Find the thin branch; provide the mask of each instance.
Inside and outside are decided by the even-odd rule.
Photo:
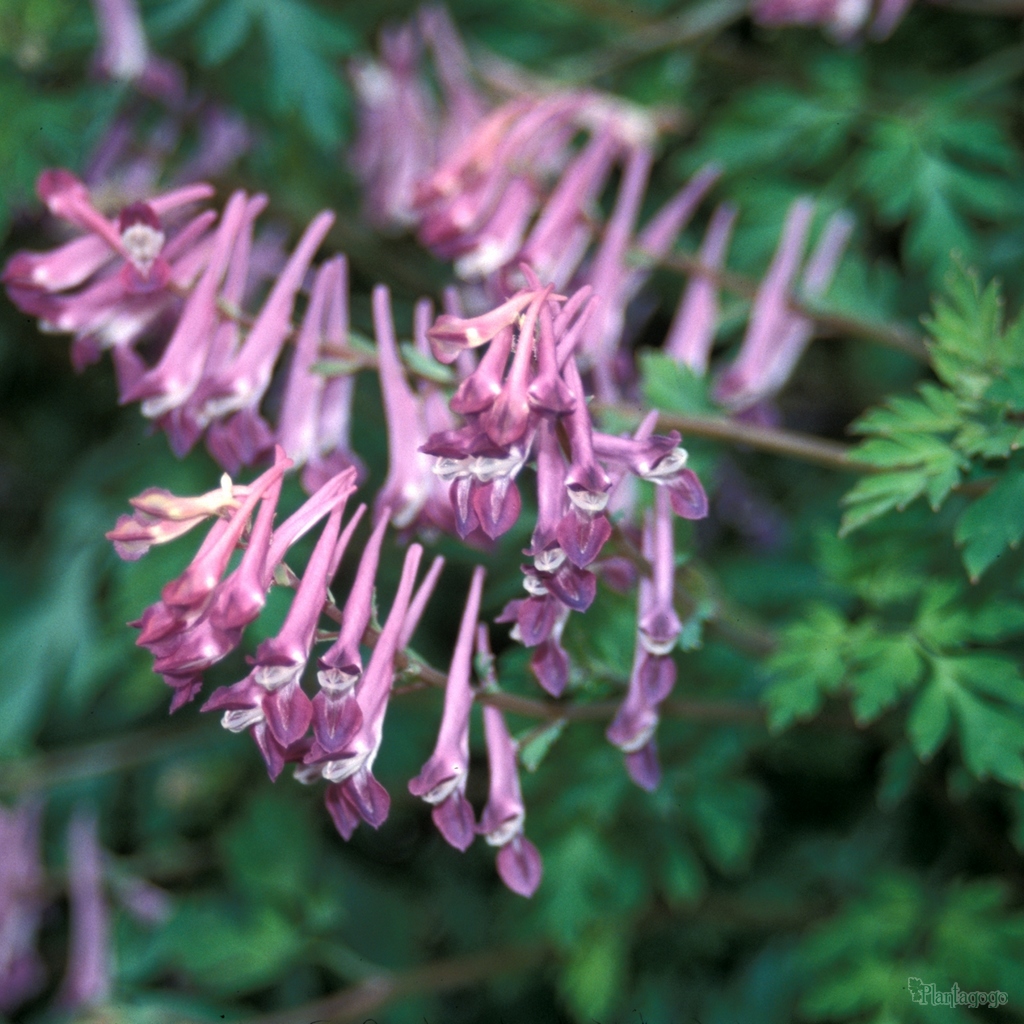
[[[749,0],[705,0],[705,2],[688,8],[682,12],[627,33],[598,52],[590,52],[563,62],[558,69],[561,74],[577,82],[592,81],[624,67],[637,60],[657,53],[690,45],[717,34],[745,15]]]
[[[690,435],[742,445],[799,460],[814,463],[830,469],[860,473],[873,472],[873,466],[850,457],[854,446],[782,428],[755,425],[719,416],[667,413],[659,413],[658,428],[665,430],[677,430],[685,436]],[[626,419],[635,416],[635,410],[625,406],[603,406],[594,404],[594,412],[608,411]]]
[[[380,974],[324,998],[288,1010],[250,1017],[245,1024],[309,1024],[314,1021],[329,1024],[345,1024],[365,1021],[370,1014],[401,998],[438,993],[473,985],[504,974],[518,972],[533,966],[550,955],[544,946],[509,947],[440,960],[402,972]]]
[[[914,332],[901,327],[860,318],[843,313],[828,310],[791,296],[788,305],[793,312],[811,318],[828,334],[852,335],[875,341],[904,352],[921,361],[927,361],[927,352],[922,338]],[[688,276],[698,274],[711,280],[723,289],[748,299],[755,298],[759,282],[744,275],[706,265],[696,255],[678,251],[655,264]],[[650,265],[650,259],[641,251],[634,256],[641,265]]]
[[[989,15],[1017,16],[1024,15],[1024,0],[931,0],[932,3],[966,13]]]
[[[187,726],[162,726],[140,730],[127,735],[43,753],[21,759],[0,761],[0,793],[22,794],[54,787],[62,784],[114,773],[139,766],[191,747],[207,744],[221,736],[221,730],[212,730],[204,723]]]

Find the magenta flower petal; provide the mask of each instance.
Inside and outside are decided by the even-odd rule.
[[[507,887],[516,894],[527,898],[531,897],[539,886],[543,871],[541,857],[534,844],[524,836],[518,835],[498,851],[496,864],[499,875]]]
[[[359,813],[354,807],[348,797],[346,789],[341,783],[335,783],[327,786],[325,790],[325,805],[339,834],[348,842],[362,819]]]
[[[530,667],[541,686],[553,697],[557,698],[561,697],[569,678],[569,657],[554,636],[539,643],[531,657]]]
[[[627,771],[635,783],[647,792],[652,792],[657,789],[661,778],[661,771],[655,741],[651,738],[644,746],[637,750],[626,754],[625,760]]]
[[[476,831],[476,821],[472,807],[461,792],[456,790],[444,800],[434,806],[432,810],[432,820],[446,842],[461,852],[465,852],[475,839]]]
[[[312,723],[313,713],[312,705],[308,697],[302,690],[297,681],[265,694],[262,704],[268,727],[276,740],[284,747],[288,747],[304,736]]]

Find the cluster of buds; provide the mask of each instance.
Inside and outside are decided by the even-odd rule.
[[[122,517],[109,536],[122,558],[140,558],[152,545],[173,540],[204,521],[214,521],[191,563],[134,625],[140,629],[139,644],[155,655],[155,669],[173,689],[172,712],[194,698],[202,690],[204,673],[239,645],[246,627],[257,619],[275,582],[292,585],[295,594],[278,634],[258,644],[245,679],[213,691],[200,710],[222,712],[222,725],[231,732],[249,732],[274,780],[289,762],[303,784],[325,779],[324,802],[340,834],[347,840],[362,820],[377,829],[389,816],[390,796],[373,774],[396,672],[396,659],[410,641],[440,575],[444,560],[438,557],[417,589],[414,584],[424,549],[416,543],[408,547],[398,589],[382,629],[371,634],[375,579],[391,509],[385,506],[361,554],[348,598],[339,610],[328,589],[367,506],[361,505],[343,526],[344,507],[355,488],[355,471],[349,468],[327,482],[278,527],[273,526],[283,475],[292,464],[278,447],[274,464],[249,485],[235,486],[227,477],[218,490],[190,499],[151,489],[134,500],[135,513]],[[469,763],[469,718],[474,696],[470,683],[470,663],[483,585],[483,569],[474,574],[447,683],[444,714],[436,751],[409,789],[432,805],[438,830],[456,849],[465,850],[478,832],[500,848],[497,869],[512,890],[530,896],[540,880],[540,856],[522,835],[524,813],[515,764],[515,749],[497,710],[487,709],[487,732],[492,768],[492,794],[479,826],[464,795]],[[327,517],[301,578],[283,562],[296,541]],[[316,659],[317,693],[311,698],[302,686],[317,642],[331,643]],[[326,612],[340,625],[335,635],[318,628]],[[244,550],[235,569],[225,575],[231,556],[240,547]],[[364,665],[362,647],[372,638],[372,653]]]
[[[415,227],[421,242],[442,258],[454,260],[457,274],[465,278],[483,278],[528,261],[542,277],[564,287],[578,268],[598,230],[593,216],[597,203],[616,166],[634,160],[649,164],[651,148],[660,128],[659,118],[613,97],[591,91],[545,90],[507,81],[496,99],[482,91],[456,31],[442,8],[425,7],[413,22],[382,32],[380,60],[361,60],[353,66],[353,83],[360,102],[360,129],[354,152],[354,168],[366,187],[368,212],[379,226]],[[426,48],[441,92],[439,103],[428,86],[421,58]],[[577,152],[574,142],[581,134],[588,140]]]
[[[764,25],[822,25],[837,40],[846,42],[866,33],[873,39],[880,40],[887,38],[895,29],[914,0],[753,0],[752,14],[755,20]]]

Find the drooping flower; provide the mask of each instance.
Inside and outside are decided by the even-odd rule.
[[[106,1001],[110,993],[113,966],[110,927],[110,914],[103,887],[103,853],[99,844],[97,819],[92,814],[78,813],[70,821],[67,835],[70,935],[67,964],[58,999],[64,1007],[75,1009],[96,1006]]]
[[[11,808],[0,806],[0,849],[4,850],[0,862],[0,1013],[11,1012],[38,992],[45,984],[45,966],[36,946],[36,940],[46,906],[45,883],[41,857],[42,807],[36,802],[30,801]]]
[[[392,686],[397,645],[410,600],[422,550],[418,544],[412,544],[407,552],[398,589],[387,619],[375,645],[368,665],[354,691],[363,717],[361,725],[342,754],[322,764],[321,773],[330,783],[325,793],[325,802],[340,833],[347,840],[361,819],[377,829],[387,819],[391,797],[371,772],[383,738],[383,726]]]
[[[778,248],[753,302],[748,328],[737,358],[718,380],[714,392],[716,399],[734,411],[743,411],[778,392],[789,377],[813,334],[813,320],[791,309],[795,280],[800,269],[814,211],[814,204],[809,199],[798,199],[791,206],[787,214]],[[819,299],[830,285],[853,227],[848,215],[840,213],[831,217],[804,268],[801,283],[802,294],[809,299]]]
[[[533,843],[524,835],[525,811],[519,780],[516,746],[509,732],[501,710],[486,704],[483,711],[490,777],[489,797],[476,829],[488,844],[498,848],[496,864],[499,875],[507,887],[520,896],[531,897],[541,881],[542,867],[540,855]]]
[[[297,588],[284,623],[276,636],[261,643],[251,661],[253,669],[242,682],[216,690],[201,710],[223,710],[222,725],[231,731],[249,730],[264,757],[272,779],[279,775],[289,751],[304,738],[313,720],[313,705],[301,686],[301,679],[312,650],[316,629],[327,598],[329,575],[341,557],[339,534],[344,500],[332,509]],[[346,543],[352,533],[350,529],[343,538]]]
[[[380,61],[361,57],[350,64],[350,74],[358,105],[359,125],[351,160],[355,173],[365,185],[365,210],[369,221],[379,227],[391,225],[406,226],[413,224],[416,218],[413,208],[416,184],[432,167],[437,151],[437,115],[425,86],[419,79],[420,40],[411,25],[382,30],[380,41]]]
[[[691,276],[681,298],[663,345],[665,352],[701,376],[706,372],[714,341],[718,315],[718,290],[715,282],[708,274],[698,272]],[[730,204],[720,204],[712,216],[699,252],[699,258],[702,265],[715,272],[722,268],[737,213],[736,208]]]
[[[247,492],[246,487],[233,485],[226,473],[222,478],[220,487],[195,498],[178,497],[163,489],[151,488],[129,501],[136,510],[130,515],[120,516],[114,529],[105,535],[112,542],[119,556],[124,560],[133,561],[143,557],[153,545],[173,541],[212,516],[221,516],[237,508]]]
[[[409,791],[432,805],[433,821],[447,842],[461,851],[466,850],[474,838],[475,820],[472,808],[465,797],[469,768],[469,727],[473,696],[470,684],[471,664],[484,576],[483,567],[477,567],[474,571],[448,675],[442,721],[434,753],[414,779],[409,782]]]
[[[660,777],[654,735],[659,719],[658,707],[670,694],[676,679],[676,666],[671,654],[682,630],[682,625],[674,609],[673,582],[675,565],[670,500],[668,492],[659,489],[655,496],[655,509],[646,516],[643,533],[642,551],[652,568],[652,577],[639,580],[636,646],[633,666],[625,700],[607,731],[608,740],[625,752],[627,769],[634,782],[650,791],[657,787]]]

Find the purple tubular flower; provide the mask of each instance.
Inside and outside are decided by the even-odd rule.
[[[321,339],[325,334],[325,322],[330,296],[337,291],[342,274],[340,258],[326,261],[315,273],[309,303],[298,334],[278,421],[277,441],[297,466],[303,466],[318,454],[318,430],[322,397],[326,382],[323,375],[312,372],[311,368],[319,356]]]
[[[95,1006],[104,1003],[110,995],[112,965],[109,911],[103,892],[102,851],[99,844],[96,817],[90,814],[77,813],[70,822],[67,835],[70,936],[67,964],[58,999],[62,1006],[71,1009]]]
[[[509,732],[501,711],[486,704],[483,710],[490,776],[489,797],[477,828],[488,844],[499,848],[496,864],[499,875],[506,886],[520,896],[531,897],[540,883],[542,872],[541,858],[535,846],[524,835],[525,810],[519,780],[517,762],[517,748]]]
[[[199,282],[188,298],[177,325],[157,365],[143,376],[121,399],[122,404],[142,399],[142,413],[154,419],[183,404],[195,390],[203,374],[209,350],[220,316],[217,306],[217,297],[247,205],[244,193],[236,191],[228,202],[221,223],[214,236],[211,257]]]
[[[601,296],[602,303],[593,332],[593,340],[583,352],[593,365],[596,394],[601,401],[615,401],[619,395],[612,371],[613,356],[620,339],[624,322],[629,272],[626,267],[626,253],[639,212],[653,159],[651,149],[638,146],[628,157],[614,207],[588,277],[595,294]]]
[[[651,220],[637,236],[636,247],[653,261],[658,261],[664,258],[681,232],[689,222],[700,203],[721,176],[722,168],[716,164],[708,164],[695,174],[664,206]],[[636,276],[645,276],[644,271],[635,271]],[[633,285],[631,292],[637,290]]]
[[[305,764],[314,764],[340,754],[359,728],[362,721],[361,711],[351,691],[352,685],[334,685],[329,672],[326,678],[324,672],[318,671],[320,687],[312,702],[313,739],[303,758]],[[334,576],[353,533],[368,508],[363,503],[356,511],[343,531],[334,551],[328,571],[328,581]]]
[[[314,493],[324,480],[346,466],[355,466],[360,477],[364,475],[363,467],[357,456],[352,453],[350,440],[352,407],[355,381],[351,374],[329,378],[323,385],[320,401],[314,457],[307,465],[302,477],[303,485],[309,493]],[[325,317],[325,346],[328,352],[342,350],[347,346],[349,332],[347,263],[344,257],[337,257],[338,272],[336,288],[330,289]]]
[[[148,47],[139,11],[132,0],[92,0],[100,35],[100,44],[97,61],[99,67],[107,77],[124,81],[130,81],[139,77],[144,71],[149,58]]]
[[[809,228],[814,206],[807,200],[798,200],[790,209],[777,254],[754,303],[749,329],[737,359],[717,383],[716,397],[735,411],[742,411],[780,391],[813,335],[813,321],[789,309],[789,295]],[[830,218],[806,264],[801,281],[801,291],[806,298],[819,299],[830,285],[853,227],[852,219],[846,213],[837,213]]]
[[[556,699],[562,696],[569,679],[570,664],[568,655],[561,645],[561,637],[570,612],[566,606],[559,611],[546,639],[540,641],[530,659],[530,667],[535,677],[544,690]]]
[[[523,315],[518,332],[516,348],[507,377],[490,407],[482,412],[478,423],[497,447],[506,448],[522,439],[531,422],[531,397],[528,390],[530,386],[536,329],[541,308],[551,293],[550,286],[533,299]],[[556,374],[554,363],[554,338],[550,337],[550,354],[545,360],[545,368],[550,375]],[[572,395],[566,395],[566,407],[572,406]]]
[[[566,417],[570,439],[572,461],[565,476],[565,492],[569,499],[569,509],[561,519],[556,532],[558,543],[568,558],[578,569],[582,569],[596,558],[611,535],[611,525],[604,514],[613,481],[595,457],[593,446],[593,430],[580,376],[574,358],[569,358],[564,366],[564,378],[574,398],[574,408]]]
[[[715,389],[715,398],[735,411],[748,408],[767,395],[777,391],[785,380],[795,360],[790,351],[781,352],[781,342],[788,334],[793,315],[789,308],[790,294],[800,267],[814,210],[813,203],[807,199],[798,199],[789,207],[778,248],[754,299],[748,328],[737,358],[719,380]]]
[[[223,726],[231,731],[251,730],[264,756],[272,779],[278,775],[289,753],[305,736],[313,719],[313,706],[299,684],[310,655],[316,629],[327,595],[328,574],[333,565],[345,498],[334,507],[314,549],[281,629],[276,636],[260,644],[253,659],[254,669],[239,683],[218,689],[203,706],[202,711],[224,710]]]
[[[443,158],[454,151],[462,140],[485,115],[486,109],[483,101],[472,84],[469,60],[455,26],[447,10],[442,5],[430,5],[419,8],[418,22],[421,33],[432,53],[437,74],[447,107],[446,117],[440,133],[440,154]]]
[[[376,525],[363,551],[354,581],[343,609],[341,630],[336,641],[320,658],[320,686],[326,690],[339,695],[351,689],[361,678],[363,667],[359,648],[372,616],[373,589],[384,535],[388,524],[387,519],[380,519]]]
[[[434,487],[431,460],[419,450],[427,440],[420,405],[407,380],[400,360],[391,309],[389,290],[379,284],[373,291],[373,316],[378,349],[378,367],[388,435],[389,459],[388,475],[375,503],[375,516],[389,519],[398,530],[409,526],[418,516]]]
[[[358,102],[359,128],[352,155],[353,170],[365,187],[365,210],[369,221],[379,227],[407,227],[417,222],[413,202],[417,182],[428,174],[436,156],[437,117],[426,90],[418,79],[419,43],[411,27],[384,29],[380,39],[381,61],[362,59],[350,62],[350,76]]]
[[[672,651],[682,630],[682,625],[674,609],[674,595],[673,591],[675,563],[673,539],[673,524],[669,493],[663,489],[657,489],[655,496],[655,508],[652,533],[652,552],[651,563],[653,571],[650,606],[638,624],[640,642],[648,653],[654,656],[664,656]]]
[[[491,214],[481,226],[460,241],[461,254],[454,261],[455,274],[464,279],[484,278],[510,263],[520,249],[528,226],[536,210],[537,202],[536,188],[527,177],[518,176],[509,181]]]
[[[384,720],[391,691],[397,645],[412,593],[416,573],[422,554],[422,546],[413,543],[407,552],[397,593],[366,670],[357,686],[356,695],[362,714],[362,724],[342,756],[323,764],[322,775],[331,782],[326,794],[327,806],[340,833],[347,839],[360,819],[378,829],[389,813],[390,796],[373,775],[372,768],[382,740]]]
[[[233,487],[229,478],[225,475],[219,488],[194,498],[180,498],[163,489],[151,488],[129,502],[136,508],[132,516],[119,516],[115,529],[106,533],[106,538],[112,541],[118,556],[127,561],[134,561],[144,556],[153,545],[166,543],[180,537],[211,516],[222,516],[239,507],[239,499],[247,492],[245,487]]]
[[[549,197],[519,254],[519,259],[533,268],[540,278],[554,282],[558,288],[565,285],[577,267],[592,237],[593,229],[586,221],[586,215],[595,203],[605,183],[621,146],[610,129],[606,128],[595,133],[567,166]],[[566,260],[567,252],[573,253],[574,259]]]
[[[537,342],[537,369],[528,390],[529,405],[534,412],[551,416],[560,416],[573,410],[576,398],[560,375],[556,351],[556,339],[554,325],[549,302],[541,306],[539,322],[539,334]]]
[[[11,1013],[21,1004],[35,995],[45,984],[45,966],[36,949],[36,938],[46,906],[40,844],[43,807],[34,801],[10,808],[0,806],[0,848],[5,852],[0,859],[0,1013]]]
[[[444,556],[436,556],[411,601],[398,642],[398,648],[403,649],[408,646],[418,626],[426,607],[432,595],[445,564]]]
[[[472,808],[465,797],[469,766],[469,727],[473,696],[470,684],[471,663],[484,577],[483,567],[477,567],[474,571],[448,675],[441,727],[434,752],[416,777],[408,783],[409,791],[433,806],[432,816],[435,824],[447,842],[462,852],[474,841],[475,820]]]
[[[291,327],[291,317],[294,300],[315,253],[334,221],[333,213],[326,211],[317,215],[307,227],[284,268],[276,280],[245,341],[233,360],[217,374],[204,380],[202,387],[202,406],[200,415],[208,421],[221,418],[232,412],[256,408],[269,384],[275,363]]]
[[[706,374],[711,350],[714,343],[718,312],[718,290],[712,276],[698,272],[691,276],[669,329],[664,345],[665,352],[700,375]],[[737,214],[736,208],[730,204],[721,204],[713,214],[699,253],[699,258],[702,265],[714,271],[721,270]]]
[[[507,364],[514,343],[514,331],[510,325],[496,334],[474,369],[463,379],[449,403],[450,410],[462,416],[476,415],[488,409],[501,392]]]
[[[648,791],[655,789],[660,781],[660,771],[653,737],[659,721],[658,705],[670,694],[676,680],[676,665],[669,653],[677,640],[681,628],[672,606],[672,573],[674,566],[670,514],[666,497],[659,491],[655,512],[647,514],[643,536],[642,552],[654,569],[654,580],[642,578],[639,583],[637,636],[633,667],[625,700],[606,732],[607,738],[625,753],[627,770],[637,784]]]
[[[567,495],[565,484],[566,465],[554,426],[546,417],[539,421],[535,445],[538,510],[537,520],[529,548],[524,553],[533,557],[535,566],[539,571],[553,571],[563,562],[566,556],[557,539],[558,527],[566,513]]]
[[[668,489],[673,510],[682,518],[701,519],[708,515],[708,501],[702,485],[694,472],[686,467],[688,453],[679,445],[680,435],[674,431],[669,435],[652,435],[658,415],[657,411],[652,411],[640,425],[632,438],[624,438],[598,433],[593,434],[594,450],[600,458],[625,467],[639,478]]]
[[[494,310],[476,317],[462,318],[443,313],[427,333],[433,354],[437,360],[447,365],[453,362],[464,349],[478,347],[494,339],[501,331],[514,325],[523,311],[534,299],[533,290],[518,292]]]

